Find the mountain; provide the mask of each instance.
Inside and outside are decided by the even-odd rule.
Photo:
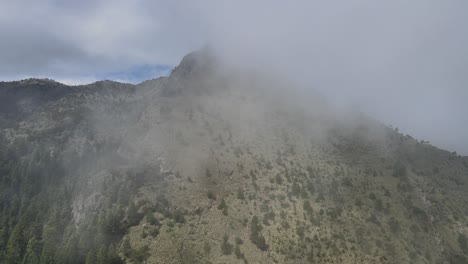
[[[46,79],[0,82],[0,263],[468,263],[468,159],[414,139],[363,114],[337,111],[318,96],[303,97],[292,88],[293,84],[268,74],[240,69],[225,64],[207,49],[187,54],[169,77],[163,77],[134,85],[105,81],[79,86],[68,86]]]

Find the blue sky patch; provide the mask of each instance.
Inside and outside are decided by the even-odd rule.
[[[124,71],[111,72],[97,76],[97,79],[104,80],[111,80],[116,81],[136,84],[147,80],[169,75],[174,67],[169,65],[152,65],[147,64],[135,66]]]

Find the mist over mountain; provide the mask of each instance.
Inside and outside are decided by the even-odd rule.
[[[344,111],[325,101],[321,95],[312,91],[305,98],[295,83],[274,74],[227,63],[209,48],[187,54],[169,76],[146,81],[136,85],[102,80],[88,85],[69,86],[47,79],[32,79],[0,83],[0,263],[468,263],[468,158],[405,135],[360,112]]]
[[[307,96],[310,89],[317,90],[336,106],[355,108],[420,140],[428,141],[440,148],[468,155],[468,103],[468,73],[468,32],[467,1],[459,0],[397,0],[381,2],[370,0],[298,0],[291,4],[282,1],[254,0],[221,1],[215,0],[184,1],[144,0],[133,1],[115,0],[84,0],[79,2],[66,0],[44,0],[34,1],[2,0],[0,4],[0,80],[9,81],[31,78],[50,78],[69,85],[86,84],[105,79],[136,84],[144,80],[167,75],[179,62],[184,55],[207,44],[211,44],[219,50],[218,55],[227,57],[241,67],[254,67],[292,80],[303,88],[303,97]]]

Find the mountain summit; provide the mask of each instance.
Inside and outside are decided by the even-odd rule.
[[[0,263],[468,263],[468,159],[416,140],[361,114],[338,112],[316,98],[294,95],[285,81],[227,67],[208,50],[188,54],[170,75],[136,85],[108,82],[72,87],[48,80],[32,80],[0,83]]]

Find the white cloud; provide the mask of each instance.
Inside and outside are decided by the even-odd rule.
[[[111,1],[107,0],[78,2],[72,1],[6,1],[0,2],[0,32],[3,36],[0,45],[0,72],[11,74],[22,70],[24,74],[49,74],[57,77],[74,74],[80,76],[116,71],[143,64],[176,64],[187,53],[205,44],[206,38],[201,34],[202,30],[196,29],[197,24],[189,20],[193,18],[186,15],[183,8],[158,1]]]

